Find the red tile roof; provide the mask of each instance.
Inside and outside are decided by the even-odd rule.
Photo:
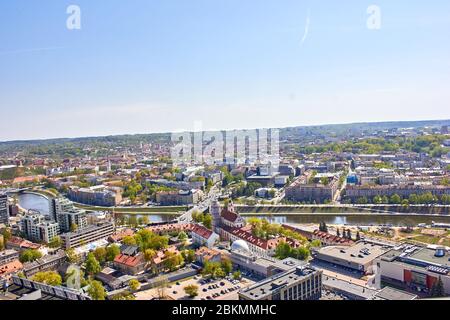
[[[229,210],[226,208],[224,208],[221,212],[221,217],[231,222],[235,222],[238,217],[238,214]]]
[[[192,228],[192,232],[196,234],[205,239],[209,239],[213,233],[214,232],[210,230],[202,225],[194,224]]]
[[[120,254],[114,259],[114,263],[122,264],[129,267],[135,267],[144,262],[144,260],[142,254],[139,254],[135,256],[129,256],[124,254]]]
[[[23,269],[23,267],[22,263],[18,260],[15,260],[0,266],[0,276],[5,276]]]

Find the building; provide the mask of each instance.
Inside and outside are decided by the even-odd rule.
[[[352,246],[338,245],[340,246],[327,246],[319,249],[315,255],[315,259],[324,262],[333,264],[345,269],[356,271],[364,274],[373,273],[373,268],[374,260],[389,250],[389,246],[373,242],[365,241],[360,241]]]
[[[322,203],[326,201],[332,201],[334,198],[338,188],[339,180],[337,176],[333,175],[329,175],[325,174],[321,176],[318,174],[313,178],[318,180],[311,181],[314,183],[307,183],[302,179],[298,179],[295,181],[285,189],[285,198],[290,201],[299,202],[311,202]],[[326,183],[322,182],[326,181]]]
[[[63,233],[71,231],[72,227],[76,227],[78,229],[82,229],[88,225],[87,219],[87,215],[86,211],[79,209],[75,208],[72,202],[65,198],[58,198],[52,200],[52,215],[59,224],[60,230]]]
[[[90,225],[82,229],[79,229],[73,232],[69,232],[61,235],[62,245],[64,249],[74,248],[85,245],[92,242],[110,237],[114,232],[114,227],[113,223],[109,222],[101,223],[95,225]]]
[[[12,285],[8,287],[8,291],[5,297],[9,300],[92,300],[91,297],[76,290],[60,286],[56,287],[37,282],[27,279],[21,278],[17,276],[12,276]]]
[[[15,259],[4,264],[0,264],[0,284],[5,281],[8,281],[10,277],[19,272],[22,271],[23,267],[22,263],[17,259]]]
[[[69,188],[68,197],[72,201],[89,205],[110,207],[118,205],[122,200],[121,192],[119,188],[106,187],[106,186],[101,185],[97,186],[88,188],[81,188],[73,186]]]
[[[205,246],[209,248],[211,248],[216,244],[219,242],[220,238],[218,234],[207,228],[201,225],[195,224],[194,224],[191,231],[192,242],[194,245],[201,246]]]
[[[396,194],[403,198],[408,198],[412,194],[421,195],[429,192],[435,196],[450,195],[450,186],[436,185],[426,185],[402,184],[400,185],[383,185],[369,186],[365,185],[361,186],[347,185],[345,192],[345,198],[350,200],[353,202],[357,202],[357,200],[361,198],[365,198],[370,201],[376,196],[385,196],[390,197]]]
[[[46,220],[45,216],[36,211],[30,210],[24,215],[20,221],[20,231],[24,234],[26,238],[32,241],[49,243],[53,239],[58,236],[59,232],[59,226],[58,222]]]
[[[19,237],[13,236],[7,241],[6,245],[7,250],[8,249],[12,249],[20,252],[24,250],[32,249],[33,250],[37,250],[41,248],[41,245],[24,239]]]
[[[203,192],[199,190],[192,190],[166,191],[156,192],[156,202],[162,205],[168,206],[171,205],[185,205],[196,204],[202,200],[203,196]]]
[[[222,255],[220,251],[203,246],[196,250],[195,255],[197,263],[198,262],[202,264],[203,264],[207,261],[212,262],[221,262],[222,258]]]
[[[8,225],[9,221],[9,217],[8,200],[6,193],[0,193],[0,224],[3,224]]]
[[[19,258],[19,252],[15,250],[11,249],[7,249],[7,250],[0,251],[0,265],[3,265],[13,261]]]
[[[39,272],[43,272],[58,269],[67,259],[66,253],[62,250],[59,250],[54,253],[46,255],[32,262],[28,262],[24,263],[23,267],[23,271],[26,276],[30,277]]]
[[[214,232],[219,233],[220,233],[219,229],[221,224],[221,210],[219,202],[217,200],[213,200],[215,201],[212,201],[210,206],[209,211],[212,217],[212,227]]]
[[[239,292],[239,300],[252,300],[256,301],[261,300],[316,300],[320,299],[322,291],[322,272],[312,267],[306,265],[293,268],[287,271],[275,275],[259,282]]]
[[[114,267],[122,272],[126,274],[135,275],[144,271],[146,266],[146,262],[142,253],[139,253],[135,255],[129,255],[122,253],[115,257],[113,263]]]
[[[450,295],[450,253],[447,247],[433,246],[422,246],[405,243],[390,250],[376,260],[376,264],[378,268],[378,274],[382,283],[398,287],[402,287],[410,291],[423,294],[428,294],[436,281],[441,277],[446,295]]]

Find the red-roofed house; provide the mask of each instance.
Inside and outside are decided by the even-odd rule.
[[[124,254],[120,254],[115,258],[113,263],[115,268],[116,268],[126,274],[135,275],[144,271],[146,266],[146,262],[142,253],[140,253],[135,256],[131,256]]]
[[[201,225],[195,224],[194,223],[191,231],[191,235],[193,243],[200,246],[205,246],[209,248],[212,248],[215,244],[219,242],[220,238],[218,234],[217,234],[211,230]]]

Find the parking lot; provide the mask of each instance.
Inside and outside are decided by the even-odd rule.
[[[217,280],[207,279],[203,279],[200,275],[187,280],[174,283],[172,283],[165,289],[165,293],[168,299],[181,300],[190,299],[186,294],[184,290],[185,287],[193,284],[198,286],[198,296],[193,299],[195,300],[238,300],[238,291],[243,288],[251,285],[255,282],[247,278],[243,278],[240,280],[234,280],[230,278],[226,278]],[[157,297],[157,289],[150,289],[136,293],[136,300],[149,300]]]

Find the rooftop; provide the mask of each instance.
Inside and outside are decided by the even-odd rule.
[[[264,297],[271,295],[274,291],[287,286],[308,277],[312,274],[316,272],[321,272],[309,266],[303,266],[301,267],[295,267],[285,272],[276,275],[266,279],[251,286],[240,292],[240,294],[251,300],[261,299]]]
[[[388,249],[386,246],[384,246],[370,242],[361,241],[352,246],[330,246],[319,249],[319,254],[329,256],[340,259],[359,264],[365,264],[369,263],[378,257],[384,254]]]

